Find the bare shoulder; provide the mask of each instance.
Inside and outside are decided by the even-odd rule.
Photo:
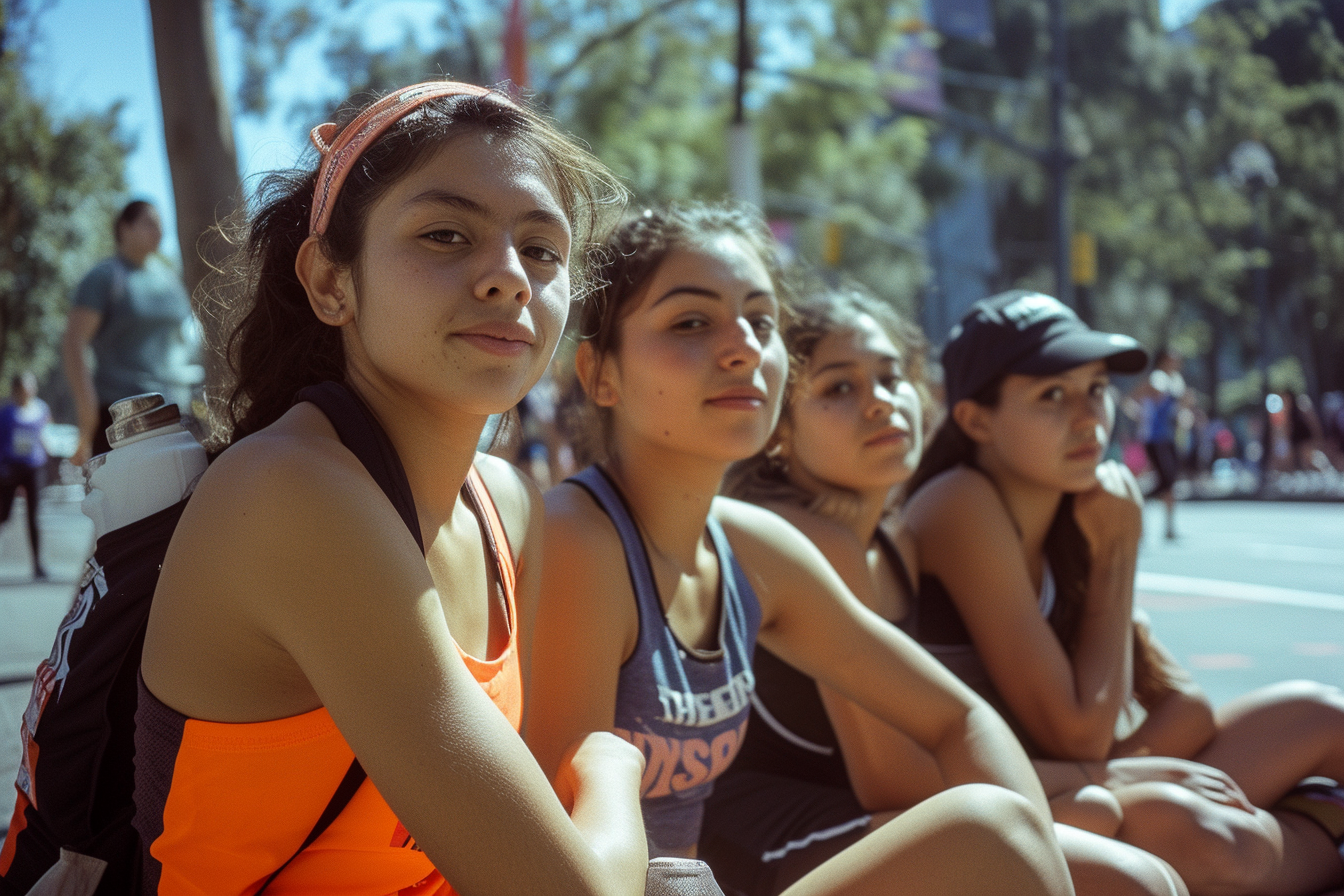
[[[717,497],[711,512],[722,525],[737,560],[755,589],[768,622],[782,603],[810,594],[845,591],[845,585],[822,551],[793,523],[773,511],[732,498]]]
[[[534,482],[505,460],[483,453],[478,453],[474,465],[484,482],[492,500],[497,509],[515,555],[521,555],[540,523],[543,497]]]
[[[612,520],[584,488],[573,483],[561,482],[545,493],[545,585],[548,597],[558,589],[572,594],[575,599],[595,600],[604,595],[619,601],[619,605],[634,606],[628,596],[631,592],[623,544]]]
[[[997,490],[985,474],[970,467],[958,466],[931,479],[913,496],[908,500],[901,514],[902,524],[917,531],[951,520],[967,520],[966,514],[974,514],[977,520],[982,514],[1007,515]]]
[[[765,506],[785,519],[817,546],[833,565],[856,556],[861,563],[866,547],[860,541],[852,529],[833,519],[794,504],[783,503],[779,504],[772,503]]]

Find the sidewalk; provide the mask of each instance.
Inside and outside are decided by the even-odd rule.
[[[14,783],[19,761],[19,726],[30,695],[32,677],[38,663],[49,654],[57,629],[71,603],[83,565],[93,546],[93,525],[80,511],[82,485],[55,485],[43,490],[39,519],[44,564],[51,579],[44,582],[33,582],[23,498],[17,498],[9,522],[0,529],[0,833],[7,829],[15,801]]]

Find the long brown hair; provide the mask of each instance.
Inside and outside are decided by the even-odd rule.
[[[1071,658],[1074,654],[1090,576],[1090,546],[1074,518],[1072,494],[1064,494],[1046,535],[1044,552],[1055,580],[1057,605],[1052,623],[1066,652]],[[905,500],[909,501],[929,480],[958,465],[976,469],[976,444],[948,413],[927,445],[915,472],[907,483]],[[1179,670],[1172,668],[1141,626],[1131,625],[1134,641],[1132,686],[1134,695],[1142,706],[1149,709],[1163,695],[1172,690],[1180,675]],[[988,408],[998,406],[1004,376],[999,376],[968,399]]]
[[[208,390],[213,427],[212,447],[219,449],[274,422],[288,409],[297,391],[307,385],[345,378],[345,360],[340,330],[317,319],[294,269],[297,252],[307,237],[318,162],[314,161],[307,169],[272,173],[262,181],[250,214],[245,208],[221,229],[238,249],[210,286],[211,311],[223,319],[227,340],[213,349],[227,359],[227,376]],[[392,185],[424,163],[446,142],[466,134],[485,133],[510,142],[538,160],[559,203],[574,229],[571,282],[579,295],[586,287],[586,251],[593,240],[600,240],[624,204],[626,192],[605,167],[540,116],[517,103],[493,96],[457,95],[434,99],[400,119],[362,153],[335,200],[328,226],[320,238],[322,251],[336,264],[358,273],[368,212]],[[364,104],[347,103],[335,120],[342,127],[357,116]]]
[[[902,373],[918,392],[926,423],[930,405],[924,369],[927,344],[920,329],[859,285],[848,284],[836,288],[816,287],[794,309],[789,323],[783,328],[783,338],[790,357],[790,369],[778,425],[762,451],[731,466],[725,478],[723,493],[752,503],[788,502],[827,516],[843,518],[852,502],[844,499],[850,496],[836,489],[837,494],[819,494],[794,482],[788,475],[781,449],[793,430],[792,406],[797,386],[818,345],[827,335],[855,328],[861,317],[871,317],[900,352]]]

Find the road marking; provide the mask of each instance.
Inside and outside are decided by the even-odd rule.
[[[1136,591],[1228,599],[1330,610],[1344,612],[1344,595],[1305,591],[1278,587],[1140,571],[1136,578]]]

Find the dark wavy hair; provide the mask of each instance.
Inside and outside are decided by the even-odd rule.
[[[1069,657],[1074,654],[1090,577],[1090,547],[1073,514],[1073,495],[1065,493],[1047,532],[1044,551],[1056,583],[1057,604],[1052,625]],[[949,410],[927,445],[916,470],[906,485],[907,502],[927,483],[945,471],[961,465],[978,470],[976,444],[957,423]],[[1134,626],[1133,692],[1140,705],[1150,709],[1182,676],[1180,670],[1172,668],[1141,626]],[[1005,375],[1000,375],[968,399],[987,408],[998,407]]]
[[[864,315],[872,318],[899,351],[903,375],[915,388],[920,397],[922,421],[927,426],[932,403],[928,392],[925,368],[927,343],[920,329],[862,287],[852,284],[834,288],[815,285],[794,309],[789,324],[784,328],[783,337],[790,356],[790,372],[779,423],[768,444],[754,456],[734,464],[725,478],[723,493],[755,503],[790,502],[828,516],[842,516],[844,501],[835,501],[836,495],[820,495],[792,481],[778,458],[780,445],[792,425],[792,406],[797,387],[820,341],[828,335],[853,329]]]
[[[756,253],[771,279],[785,324],[789,320],[791,285],[774,239],[758,210],[745,204],[729,201],[716,203],[690,202],[643,210],[622,223],[603,244],[590,251],[589,266],[594,285],[582,308],[577,339],[590,343],[598,358],[606,357],[620,349],[620,325],[667,256],[674,251],[702,246],[717,236],[731,234]],[[608,449],[609,409],[597,407],[591,400],[573,401],[566,425],[583,463],[606,459]]]
[[[226,378],[207,390],[213,431],[212,447],[218,450],[274,422],[287,410],[299,388],[329,379],[344,380],[346,367],[340,329],[321,322],[312,311],[294,266],[298,250],[309,235],[309,220],[319,160],[315,155],[309,168],[271,173],[262,182],[251,208],[241,210],[221,229],[236,248],[230,261],[215,275],[207,293],[212,313],[222,319],[225,343],[212,347],[225,358]],[[579,295],[587,287],[586,249],[603,238],[623,207],[628,192],[602,164],[536,112],[496,95],[455,95],[432,100],[398,121],[365,150],[351,170],[334,203],[329,224],[320,239],[323,252],[338,265],[358,273],[368,212],[391,186],[426,162],[444,143],[466,134],[485,133],[518,146],[537,160],[574,232],[571,274],[572,287]],[[334,119],[340,128],[355,118],[367,103],[345,103]]]

